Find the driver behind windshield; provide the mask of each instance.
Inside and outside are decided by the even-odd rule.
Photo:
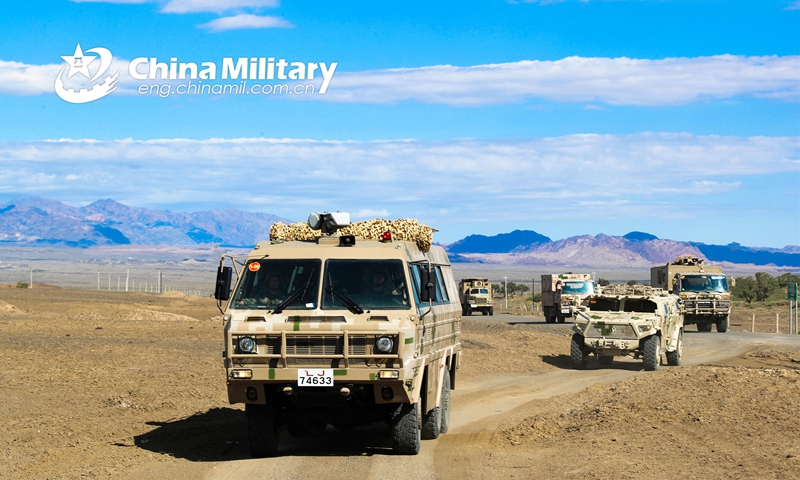
[[[282,280],[277,274],[269,274],[265,276],[266,281],[262,278],[258,278],[257,281],[249,290],[241,300],[239,300],[238,305],[251,305],[255,304],[266,305],[278,305],[284,300],[286,296],[281,290]]]

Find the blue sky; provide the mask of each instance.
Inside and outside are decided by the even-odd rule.
[[[109,197],[130,205],[186,211],[233,207],[302,220],[313,210],[348,210],[358,219],[414,217],[439,229],[437,241],[450,242],[472,233],[493,234],[530,228],[555,239],[586,233],[620,235],[636,229],[669,239],[776,247],[800,243],[800,3],[795,0],[684,0],[417,2],[325,2],[262,0],[176,0],[54,1],[0,3],[0,203],[22,196],[42,196],[78,205]],[[127,64],[136,57],[220,63],[223,57],[272,57],[289,61],[338,63],[325,95],[139,95],[136,90],[143,82],[129,77]],[[114,54],[109,72],[121,71],[116,92],[87,104],[69,104],[54,94],[54,81],[79,42],[84,51],[101,46]],[[67,87],[86,88],[80,74],[66,79]]]

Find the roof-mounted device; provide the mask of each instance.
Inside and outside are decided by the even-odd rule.
[[[336,232],[338,229],[346,227],[350,225],[350,215],[346,212],[334,212],[332,213],[327,212],[323,213],[313,213],[309,215],[307,223],[312,230],[320,230],[323,235],[330,235]]]

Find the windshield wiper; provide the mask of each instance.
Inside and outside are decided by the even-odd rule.
[[[335,292],[332,286],[328,286],[327,290],[332,296],[342,302],[348,309],[350,311],[355,314],[361,314],[365,311],[356,303],[348,297],[346,295]]]
[[[304,286],[296,291],[288,297],[282,302],[273,310],[272,314],[278,314],[282,312],[286,307],[292,304],[299,299],[304,296],[307,291],[313,284],[313,276],[314,270],[312,270],[308,280]]]

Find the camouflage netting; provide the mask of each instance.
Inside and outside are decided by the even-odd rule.
[[[679,256],[675,261],[671,262],[671,265],[698,266],[704,264],[704,259],[700,258],[691,255]]]
[[[600,287],[599,294],[606,295],[614,295],[627,296],[631,295],[644,296],[662,295],[663,290],[654,288],[650,286],[643,285],[614,284]]]
[[[379,240],[384,232],[390,231],[394,240],[414,241],[422,252],[427,252],[431,249],[432,235],[435,230],[428,226],[421,224],[416,219],[399,219],[394,221],[382,219],[376,219],[367,221],[357,222],[338,230],[337,235],[352,235],[372,240]],[[319,230],[315,231],[310,228],[307,223],[298,222],[287,225],[281,222],[275,222],[270,230],[270,241],[279,241],[313,240],[322,235]]]

